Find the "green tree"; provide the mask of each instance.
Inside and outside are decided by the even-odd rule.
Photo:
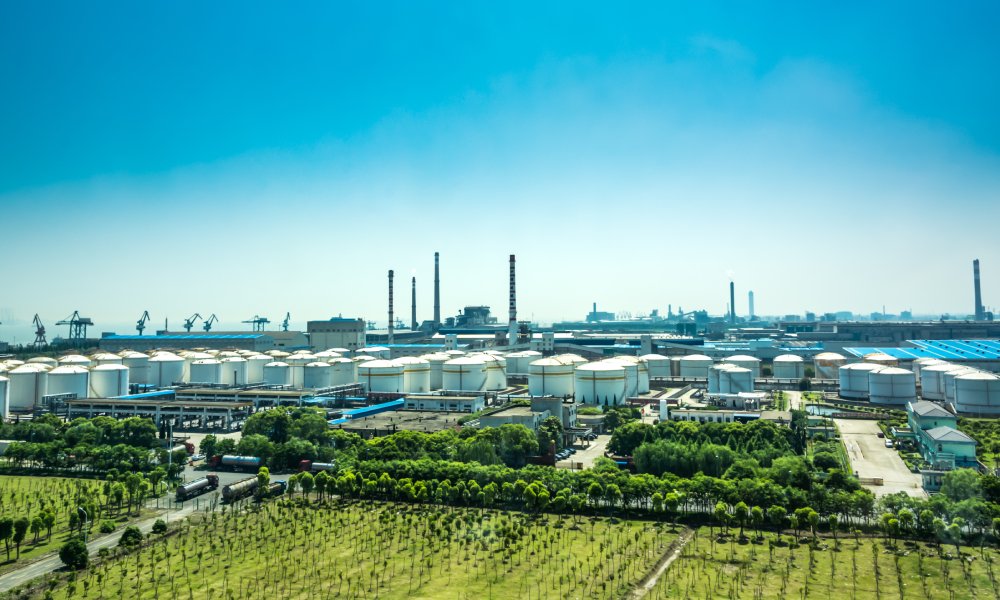
[[[2,517],[0,520],[0,539],[2,539],[6,547],[7,561],[10,561],[10,544],[14,531],[14,520],[10,517]]]
[[[30,526],[30,521],[24,517],[16,518],[13,525],[13,538],[12,538],[16,548],[16,558],[19,559],[20,551],[20,545],[24,540]]]
[[[168,529],[167,523],[162,519],[157,519],[154,523],[152,529],[152,533],[159,535],[162,535],[166,533]]]
[[[533,432],[523,425],[506,424],[499,427],[500,439],[500,456],[506,465],[513,468],[520,468],[526,464],[528,456],[532,456],[538,454],[538,441]]]
[[[257,484],[256,495],[258,500],[262,499],[266,496],[270,482],[270,472],[267,467],[261,466],[258,471],[257,478],[258,486]],[[301,486],[301,479],[300,484]]]
[[[561,421],[558,417],[550,416],[543,420],[539,427],[537,432],[538,450],[543,455],[557,450],[562,447],[563,429]]]
[[[320,471],[314,478],[314,483],[316,491],[320,500],[323,500],[331,478],[326,471]]]
[[[313,475],[309,472],[303,472],[300,477],[299,485],[301,486],[303,494],[307,499],[308,496],[313,490],[315,486],[315,479]]]
[[[60,560],[69,568],[75,570],[86,568],[89,562],[89,553],[86,544],[78,535],[71,538],[60,548],[59,553]]]
[[[979,476],[973,469],[965,468],[961,468],[947,472],[942,479],[941,493],[946,497],[953,502],[960,502],[967,499],[979,497],[981,492]]]
[[[44,528],[44,523],[40,516],[37,515],[30,520],[29,529],[33,536],[33,543],[37,544],[39,536]]]
[[[143,535],[137,526],[127,526],[123,532],[119,540],[119,546],[127,548],[132,548],[141,544],[143,539]]]
[[[756,531],[757,540],[761,538],[761,528],[765,518],[764,512],[762,508],[758,506],[753,506],[750,515],[750,519]]]
[[[217,455],[217,450],[218,438],[213,434],[207,434],[200,444],[200,452],[209,458]]]
[[[42,516],[43,523],[46,529],[47,533],[46,537],[51,538],[52,533],[52,529],[54,526],[56,521],[56,517],[55,513],[51,510],[43,511]]]
[[[741,501],[734,506],[734,516],[740,528],[738,536],[741,540],[744,536],[744,529],[750,515],[749,508],[745,502]]]
[[[128,509],[130,513],[133,503],[135,502],[138,511],[139,506],[138,499],[144,480],[143,476],[139,473],[132,473],[126,478],[125,485],[129,500],[128,501]]]

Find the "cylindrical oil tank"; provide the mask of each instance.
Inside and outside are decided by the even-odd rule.
[[[733,365],[733,367],[720,372],[720,385],[721,393],[734,394],[748,392],[752,392],[754,387],[754,379],[753,370]]]
[[[286,358],[291,355],[290,353],[285,351],[279,350],[270,350],[263,353],[275,359],[282,359]]]
[[[280,361],[275,361],[264,365],[263,370],[263,380],[267,385],[276,386],[289,386],[291,382],[290,368],[288,364]]]
[[[505,359],[507,364],[507,371],[508,375],[518,375],[525,374],[527,370],[521,371],[527,368],[527,356],[524,355],[524,352],[511,352],[505,355]]]
[[[430,381],[431,373],[431,365],[427,360],[415,357],[402,357],[392,361],[403,366],[403,388],[406,393],[423,393],[431,391]]]
[[[832,352],[822,352],[813,357],[815,376],[818,379],[831,379],[835,380],[839,378],[839,369],[847,363],[847,358],[838,353]]]
[[[455,349],[451,349],[453,350],[447,350],[443,352],[453,357],[457,357],[466,355],[466,352],[461,350]]]
[[[341,353],[330,350],[326,350],[319,352],[315,353],[316,357],[324,362],[328,362],[332,358],[338,358],[343,357]]]
[[[429,362],[429,385],[431,390],[438,390],[443,388],[443,365],[454,357],[442,352],[436,353],[426,354],[419,357]]]
[[[26,364],[26,362],[21,360],[13,359],[9,359],[2,361],[1,365],[2,363],[8,370],[12,370],[17,367]],[[55,365],[48,365],[51,366],[55,366],[59,365],[57,360]],[[38,358],[44,358],[43,356]],[[32,358],[28,360],[33,360]]]
[[[583,403],[602,406],[616,406],[624,403],[627,396],[626,391],[626,373],[624,364],[610,361],[599,361],[576,366],[573,375],[576,401]]]
[[[912,361],[912,369],[915,375],[917,383],[921,384],[921,372],[923,368],[946,363],[946,361],[940,359],[927,357],[919,358]]]
[[[150,357],[143,353],[132,351],[121,352],[122,364],[129,368],[129,379],[131,383],[144,384],[149,384],[149,372],[150,368],[149,363]]]
[[[85,367],[74,365],[61,365],[48,372],[47,390],[47,394],[61,394],[70,393],[75,394],[77,398],[86,398],[91,397],[88,388],[90,372]]]
[[[93,398],[110,398],[129,394],[130,371],[125,365],[105,364],[92,368],[90,375],[90,393]]]
[[[303,366],[303,387],[307,389],[317,389],[330,387],[331,383],[331,368],[329,364],[325,362],[312,362]]]
[[[842,398],[855,399],[863,399],[868,397],[869,393],[869,374],[873,371],[884,368],[882,366],[870,363],[853,363],[844,365],[839,368],[838,375],[840,386],[840,395]]]
[[[384,359],[386,360],[390,358],[390,352],[389,348],[378,346],[371,346],[358,349],[355,353],[358,356],[364,355],[379,359]]]
[[[489,391],[497,391],[506,389],[507,383],[506,360],[501,356],[494,354],[484,354],[479,355],[484,359],[487,375],[487,380],[485,389]]]
[[[646,361],[649,377],[654,378],[665,378],[671,376],[671,361],[669,357],[657,354],[649,354],[639,357]]]
[[[630,355],[620,355],[607,359],[620,361],[634,365],[635,369],[626,369],[627,377],[632,383],[630,376],[634,376],[635,386],[630,386],[631,390],[630,396],[649,392],[649,377],[648,368],[645,363],[641,358]]]
[[[122,357],[116,354],[105,352],[101,352],[91,355],[92,365],[113,364],[123,364]]]
[[[628,360],[629,357],[616,356],[611,358],[605,359],[604,362],[608,362],[620,364],[624,367],[626,375],[626,398],[636,396],[638,392],[638,384],[639,372],[638,363]]]
[[[9,379],[4,376],[0,376],[0,418],[5,419],[9,418]]]
[[[190,383],[205,384],[220,384],[222,381],[222,363],[218,360],[213,358],[211,359],[199,359],[191,363],[190,370]]]
[[[11,361],[19,363],[11,366],[19,366],[19,364],[44,364],[54,368],[55,367],[59,366],[59,362],[55,358],[49,357],[35,357],[29,358],[26,362],[20,361]]]
[[[486,363],[483,358],[475,356],[459,356],[444,363],[442,367],[442,389],[457,391],[481,391],[485,389],[487,381]]]
[[[711,394],[728,393],[728,391],[723,391],[722,386],[722,373],[736,367],[737,366],[727,363],[719,363],[712,366],[708,369],[707,384],[707,392]]]
[[[221,359],[227,358],[242,357],[239,351],[233,350],[224,350],[219,352],[216,356],[216,358]]]
[[[92,366],[93,361],[86,356],[70,354],[59,358],[59,365],[76,365],[86,367]]]
[[[149,360],[148,383],[157,387],[166,387],[184,381],[184,377],[186,361],[182,357],[169,353],[162,353],[152,356]]]
[[[898,359],[890,355],[879,352],[864,355],[863,362],[880,365],[886,367],[898,367],[899,363]]]
[[[775,357],[772,362],[772,372],[774,378],[785,379],[794,379],[799,380],[803,378],[805,373],[804,368],[804,360],[799,356],[790,354],[786,354]]]
[[[286,357],[284,361],[289,365],[291,381],[290,385],[294,388],[299,389],[304,387],[304,365],[314,362],[322,362],[318,358],[311,354],[305,353],[297,353]]]
[[[562,397],[574,395],[574,371],[575,365],[571,362],[565,362],[555,357],[537,359],[528,365],[528,390],[530,396],[553,396]]]
[[[363,354],[361,355],[357,355],[351,359],[359,365],[365,362],[373,360],[377,360],[377,358],[373,356]]]
[[[214,358],[218,357],[221,351],[217,349],[199,348],[197,351],[208,355]]]
[[[945,372],[942,378],[942,386],[944,394],[944,402],[954,402],[956,394],[955,387],[955,381],[958,376],[979,372],[979,370],[969,367],[960,365],[956,368]]]
[[[369,392],[378,393],[394,393],[403,392],[403,365],[397,364],[389,360],[375,359],[358,364],[358,374],[359,382],[365,384]]]
[[[692,354],[680,358],[680,376],[682,377],[707,379],[708,375],[708,370],[714,363],[713,359],[705,355],[699,354]]]
[[[750,370],[753,374],[754,379],[760,377],[760,359],[747,355],[732,355],[722,360],[722,362],[727,363]]]
[[[939,363],[941,364],[925,365],[921,368],[921,397],[926,400],[933,401],[944,401],[944,388],[943,379],[944,373],[953,369],[958,368],[958,365],[946,362]]]
[[[235,386],[246,385],[248,382],[248,361],[242,357],[237,356],[235,357],[228,357],[220,359],[221,367],[221,383]]]
[[[200,360],[210,360],[215,359],[214,355],[201,351],[190,351],[180,351],[179,356],[183,357],[185,362],[184,367],[183,382],[192,382],[197,380],[191,379],[192,370],[191,368],[194,362]]]
[[[9,412],[29,412],[33,410],[36,404],[40,404],[43,396],[47,394],[47,381],[48,373],[43,365],[29,365],[25,364],[17,367],[7,372],[6,376],[9,380]]]
[[[570,363],[574,365],[586,364],[591,361],[589,361],[585,358],[579,355],[571,353],[566,353],[558,355],[554,357],[565,363]]]
[[[259,383],[264,381],[264,366],[273,361],[271,357],[263,354],[256,354],[246,357],[247,365],[247,383]]]
[[[914,373],[908,370],[896,367],[888,367],[872,371],[869,376],[869,399],[871,403],[878,404],[903,405],[916,400],[916,383]]]
[[[357,363],[348,358],[334,358],[327,361],[330,366],[331,380],[331,386],[351,385],[357,383]]]
[[[955,389],[955,408],[958,412],[980,416],[1000,416],[1000,377],[990,373],[980,371],[957,376],[954,381]]]

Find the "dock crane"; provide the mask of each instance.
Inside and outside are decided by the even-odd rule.
[[[184,325],[183,326],[187,332],[191,333],[190,332],[194,325],[197,320],[202,318],[201,317],[200,313],[196,313],[184,321]]]
[[[80,316],[79,311],[74,311],[74,313],[68,317],[57,322],[56,325],[69,325],[69,339],[71,344],[80,344],[86,337],[86,333],[87,327],[94,324],[90,318]]]
[[[34,345],[37,349],[48,345],[45,328],[40,319],[39,314],[34,315],[33,323],[36,329],[36,336]]]
[[[289,327],[290,319],[290,313],[286,313],[285,317],[281,324],[282,330],[287,332]]]
[[[204,321],[203,328],[205,332],[209,332],[213,324],[218,321],[217,316],[213,313],[208,319]]]
[[[138,335],[142,335],[145,328],[145,324],[149,321],[150,317],[148,311],[144,311],[139,320],[137,321],[136,328]]]
[[[256,315],[251,319],[242,321],[242,323],[252,324],[253,328],[253,331],[257,332],[264,331],[265,325],[270,323],[269,319]]]

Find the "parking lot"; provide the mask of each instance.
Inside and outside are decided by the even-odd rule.
[[[884,439],[877,436],[881,432],[876,421],[856,419],[833,419],[841,435],[853,469],[861,479],[883,479],[883,485],[864,485],[877,496],[883,496],[902,491],[913,497],[926,497],[922,484],[921,476],[910,471],[894,449],[886,447]]]

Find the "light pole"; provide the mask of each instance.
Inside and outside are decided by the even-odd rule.
[[[86,510],[82,506],[78,506],[78,512],[82,517],[82,526],[84,537],[84,542],[87,543],[88,539],[89,529],[88,525],[89,521],[89,516]]]

